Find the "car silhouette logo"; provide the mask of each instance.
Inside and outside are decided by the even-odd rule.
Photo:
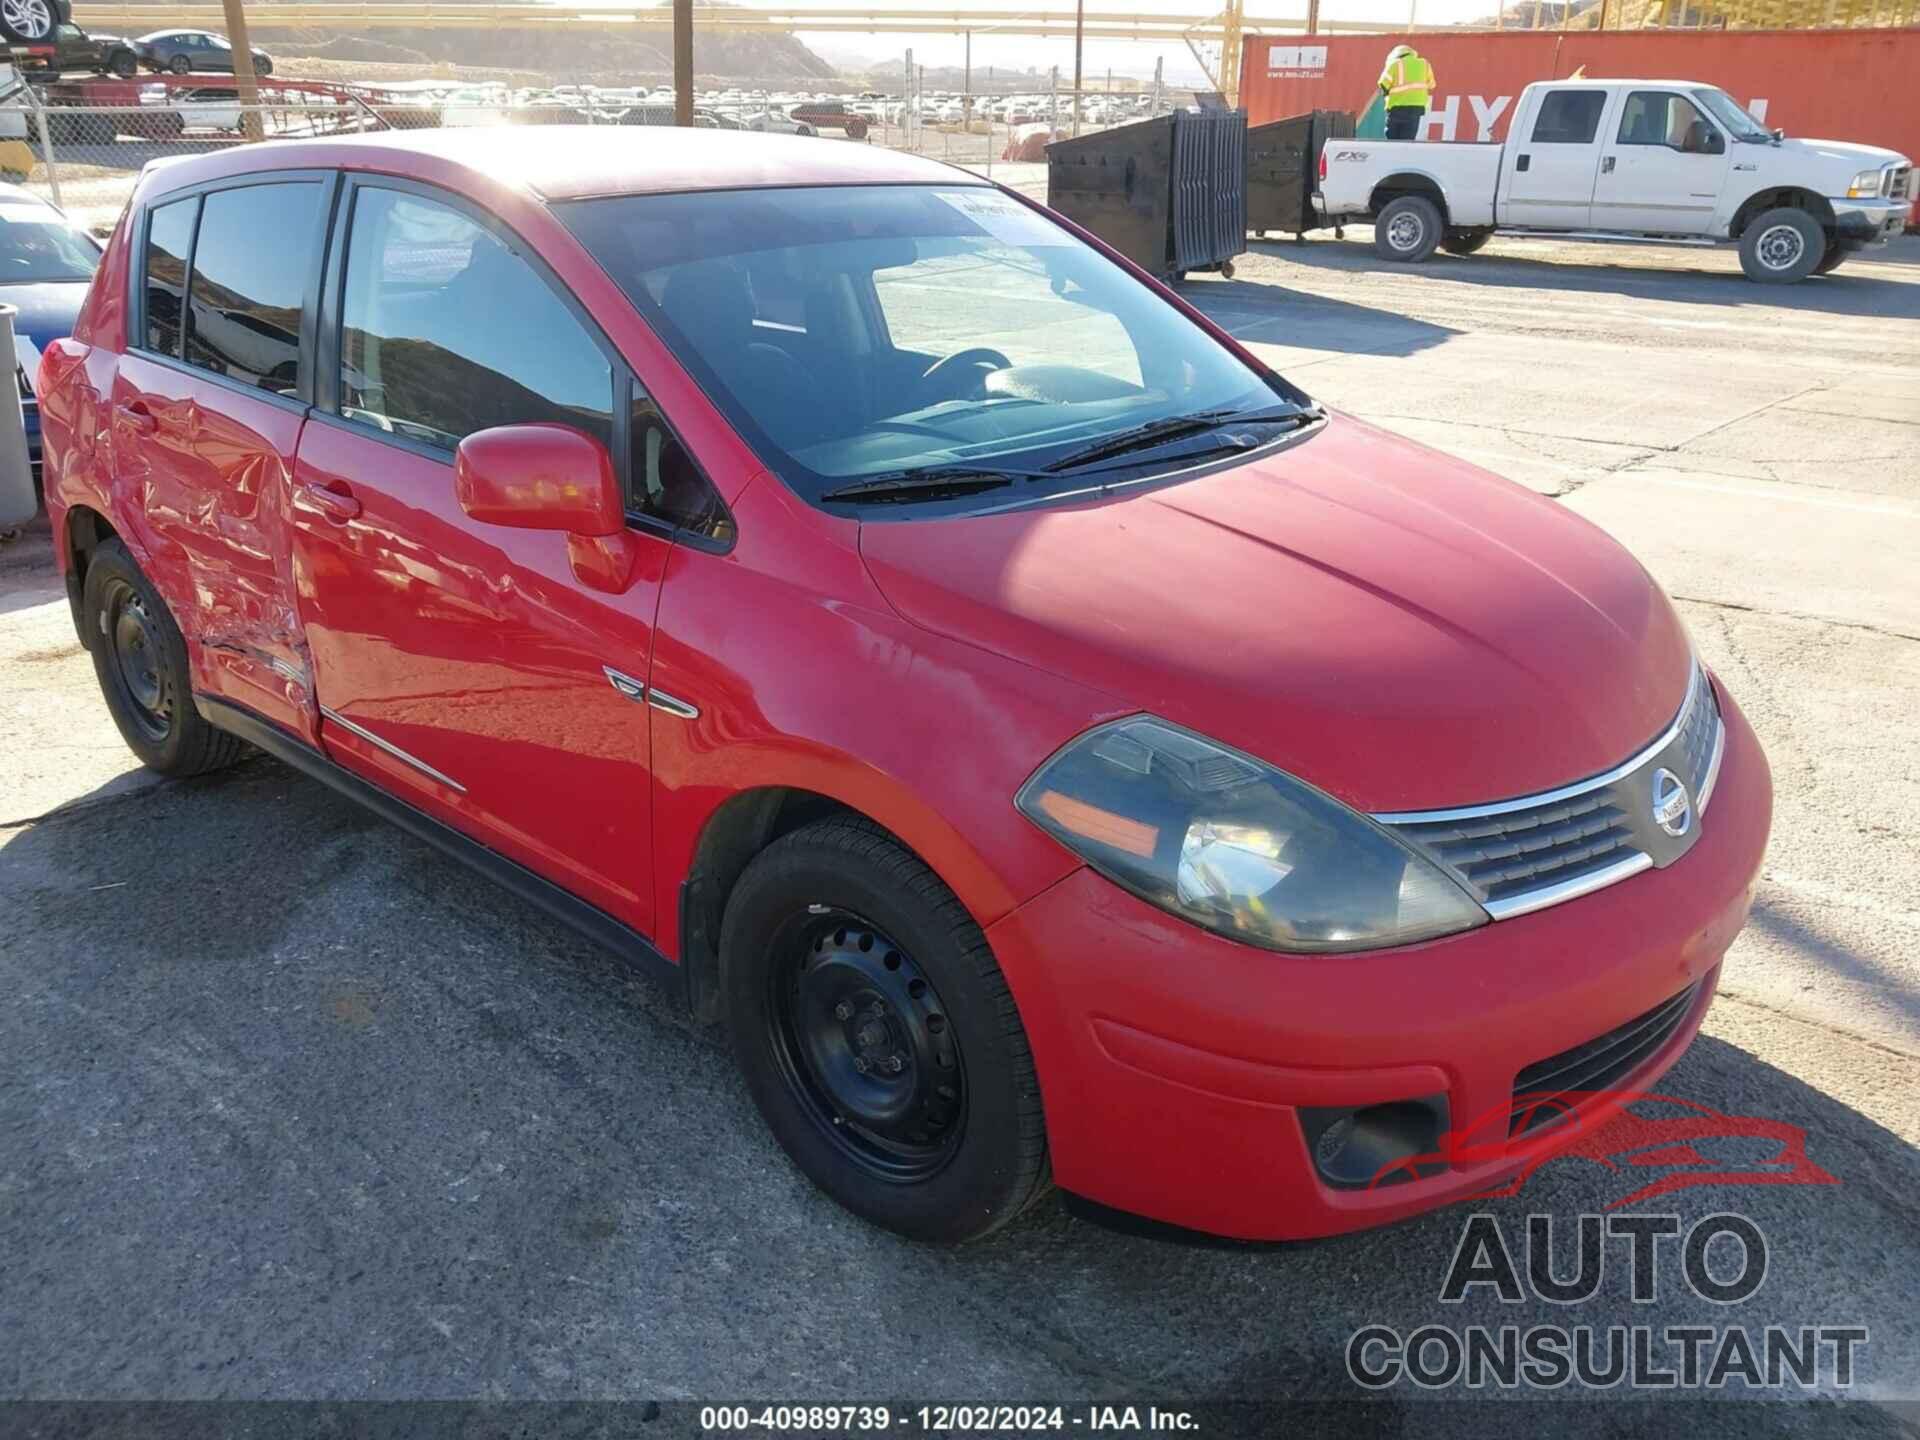
[[[1692,806],[1685,785],[1675,773],[1665,768],[1657,769],[1652,778],[1652,818],[1668,835],[1678,838],[1686,834],[1692,822]]]

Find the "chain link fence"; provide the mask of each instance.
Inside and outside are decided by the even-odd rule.
[[[22,85],[0,101],[0,178],[26,186],[58,204],[84,226],[104,235],[122,210],[142,167],[154,159],[202,153],[252,141],[310,138],[400,129],[524,126],[671,126],[674,106],[654,98],[554,87],[562,93],[519,100],[472,92],[398,99],[331,86],[329,94],[261,88],[259,104],[242,105],[236,86],[215,84],[154,90],[132,104],[73,104]],[[1067,92],[1023,104],[1000,97],[909,99],[850,107],[776,103],[764,92],[748,92],[724,110],[703,104],[695,109],[698,127],[815,135],[821,143],[867,143],[917,153],[1031,186],[1048,140],[1072,133],[1072,98]],[[1128,100],[1132,114],[1082,121],[1082,133],[1165,110],[1156,96],[1150,107]]]

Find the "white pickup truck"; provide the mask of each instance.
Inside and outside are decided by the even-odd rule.
[[[1587,239],[1628,239],[1691,244],[1738,243],[1744,273],[1756,282],[1789,283],[1833,270],[1848,254],[1901,233],[1915,200],[1914,167],[1904,155],[1871,146],[1786,138],[1764,127],[1719,88],[1697,82],[1579,79],[1531,84],[1522,92],[1504,143],[1330,140],[1322,152],[1315,207],[1328,223],[1371,216],[1379,255],[1397,261],[1423,261],[1438,247],[1460,255],[1478,250],[1495,231]]]

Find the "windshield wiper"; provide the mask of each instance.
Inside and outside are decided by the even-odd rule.
[[[1079,468],[1110,457],[1156,446],[1189,435],[1237,424],[1260,425],[1295,421],[1303,424],[1320,416],[1319,411],[1290,406],[1283,409],[1249,412],[1233,409],[1216,409],[1155,420],[1104,438],[1045,466],[1046,473],[1056,473]]]
[[[865,501],[876,502],[929,500],[974,493],[1010,485],[1014,475],[1029,472],[949,467],[892,472],[826,491],[817,498],[823,501]]]

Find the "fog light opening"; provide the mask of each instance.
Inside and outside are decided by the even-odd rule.
[[[1417,1157],[1436,1157],[1449,1123],[1448,1101],[1444,1093],[1359,1107],[1317,1108],[1302,1107],[1298,1112],[1314,1166],[1324,1182],[1339,1189],[1402,1183],[1446,1170],[1445,1162],[1436,1158],[1408,1164]]]

